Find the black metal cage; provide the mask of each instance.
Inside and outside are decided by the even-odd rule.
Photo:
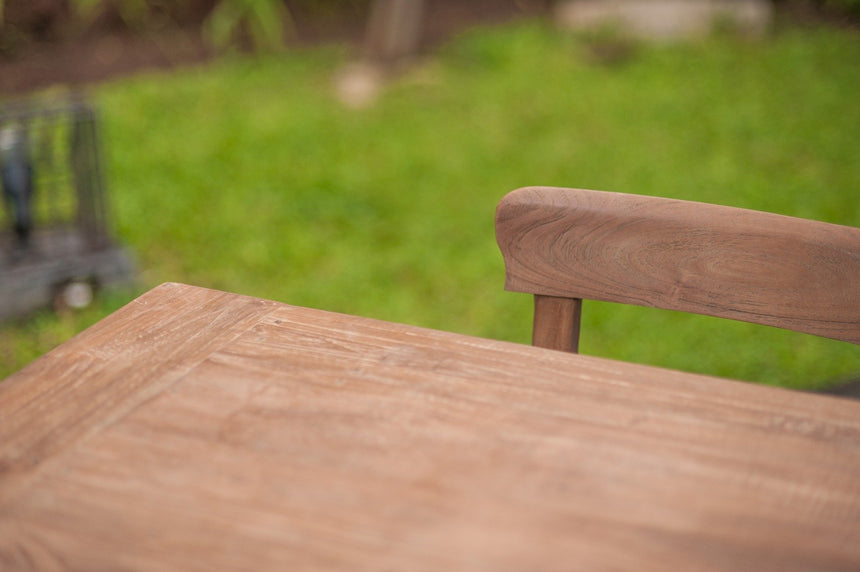
[[[93,108],[79,95],[59,99],[22,101],[0,106],[0,177],[5,215],[0,230],[0,319],[21,314],[58,300],[70,284],[86,285],[92,289],[131,280],[132,265],[128,255],[113,243],[101,162],[97,116]],[[70,305],[81,305],[70,299]]]

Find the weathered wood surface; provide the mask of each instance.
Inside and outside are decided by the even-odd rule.
[[[573,189],[534,187],[512,191],[501,201],[496,214],[496,236],[506,264],[506,287],[510,290],[547,296],[610,301],[722,317],[788,329],[860,344],[860,229],[751,210],[653,197]]]
[[[0,569],[313,570],[858,570],[860,559],[860,403],[311,310],[170,283],[157,288],[0,384]]]

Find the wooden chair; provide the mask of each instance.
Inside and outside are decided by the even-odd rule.
[[[503,198],[496,211],[496,237],[506,265],[506,290],[535,294],[533,345],[572,352],[577,352],[582,299],[592,299],[689,312],[762,324],[860,344],[860,228],[850,227],[730,207],[654,197],[574,189],[534,187],[515,190]]]

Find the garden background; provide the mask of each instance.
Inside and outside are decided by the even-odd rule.
[[[531,298],[503,291],[503,266],[493,235],[494,207],[506,192],[523,185],[571,186],[714,202],[860,227],[860,105],[860,37],[848,6],[782,5],[773,29],[763,37],[748,37],[723,27],[705,38],[660,44],[641,42],[612,29],[573,34],[557,29],[546,16],[548,3],[528,2],[462,3],[440,3],[427,14],[425,42],[418,57],[389,75],[375,102],[357,109],[337,98],[336,81],[358,54],[367,2],[293,3],[284,17],[287,49],[255,49],[255,31],[241,25],[230,39],[215,44],[204,30],[212,2],[186,17],[155,11],[130,15],[95,7],[82,27],[27,35],[19,26],[10,40],[11,2],[5,2],[0,85],[4,101],[26,93],[49,97],[81,85],[100,110],[108,186],[117,237],[136,254],[140,272],[135,290],[102,292],[94,306],[84,311],[48,311],[0,326],[0,377],[6,376],[161,281],[178,281],[325,309],[524,343],[529,342]],[[585,305],[582,352],[792,387],[821,388],[860,377],[860,352],[856,346],[763,327],[647,309],[592,303]],[[50,71],[51,53],[77,62]]]

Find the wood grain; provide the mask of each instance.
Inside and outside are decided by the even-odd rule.
[[[506,286],[509,290],[549,296],[610,301],[723,317],[793,330],[860,344],[860,229],[743,209],[653,197],[573,189],[533,187],[513,191],[502,200],[496,212],[496,236],[506,264]]]
[[[265,570],[303,569],[350,570],[858,570],[860,555],[860,403],[277,304],[171,284],[151,292],[11,379],[12,389],[0,385],[0,419],[17,418],[15,430],[4,433],[0,491],[18,477],[14,494],[0,495],[0,569]],[[47,453],[52,457],[31,470],[26,460]],[[30,426],[17,416],[26,405]]]
[[[215,347],[231,339],[272,309],[274,303],[202,289],[192,289],[176,284],[164,284],[113,314],[109,320],[100,323],[0,383],[0,402],[2,406],[0,429],[0,476],[5,481],[0,490],[0,499],[15,493],[14,480],[24,479],[76,440],[100,429],[175,381]]]
[[[582,303],[581,299],[535,295],[534,300],[534,315],[532,344],[539,347],[561,351],[578,353]]]

